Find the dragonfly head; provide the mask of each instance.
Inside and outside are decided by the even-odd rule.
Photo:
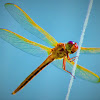
[[[74,41],[69,41],[69,42],[65,44],[65,46],[67,50],[67,52],[71,54],[75,53],[78,49],[78,47],[77,43],[73,42]]]

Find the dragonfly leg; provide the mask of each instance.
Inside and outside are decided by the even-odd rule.
[[[74,57],[69,59],[70,61],[71,62],[75,60],[77,58],[75,57],[79,57],[77,56]]]
[[[63,69],[66,70],[66,57],[64,57],[63,60]]]
[[[72,75],[72,73],[66,70],[66,57],[64,57],[63,60],[63,67],[62,65],[63,70],[67,72],[73,76],[75,80],[75,76]]]

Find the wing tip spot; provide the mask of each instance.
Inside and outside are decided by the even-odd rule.
[[[12,3],[6,3],[4,4],[5,8],[10,5],[16,5]]]

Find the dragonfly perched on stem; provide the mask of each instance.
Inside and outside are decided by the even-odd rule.
[[[72,75],[71,72],[74,64],[73,59],[75,59],[75,56],[74,58],[70,58],[69,55],[75,53],[78,49],[78,44],[72,41],[67,42],[69,43],[59,43],[47,32],[42,28],[35,23],[20,7],[14,4],[10,3],[6,3],[5,6],[5,7],[7,10],[16,21],[20,24],[28,31],[32,34],[41,39],[53,47],[54,48],[50,48],[41,44],[31,41],[9,30],[0,28],[0,38],[1,38],[17,48],[23,51],[32,55],[36,55],[40,53],[45,54],[43,53],[47,53],[48,56],[43,63],[32,72],[12,93],[13,94],[15,94],[20,90],[31,80],[42,70],[49,64],[52,62],[54,62],[54,65],[62,70],[63,70],[68,73]],[[80,78],[86,80],[91,81],[89,82],[99,83],[100,81],[100,77],[96,74],[89,70],[77,64],[76,69],[75,75]],[[95,48],[81,47],[81,53],[100,53],[100,48]]]

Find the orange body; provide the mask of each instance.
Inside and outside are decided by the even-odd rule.
[[[36,55],[40,53],[44,54],[45,53],[49,55],[44,62],[31,73],[18,87],[12,94],[14,94],[20,90],[31,80],[43,69],[50,63],[55,60],[55,61],[59,61],[54,65],[56,66],[62,70],[67,72],[71,74],[71,73],[74,63],[72,60],[71,58],[70,60],[69,54],[72,54],[76,52],[78,48],[78,44],[72,41],[67,42],[69,43],[59,43],[47,32],[33,21],[21,8],[16,5],[11,3],[8,3],[4,5],[7,10],[16,21],[21,25],[28,31],[32,34],[44,41],[53,47],[54,48],[50,48],[41,44],[31,41],[9,30],[0,28],[0,38],[1,38],[9,43],[15,47],[27,53],[32,55]],[[98,75],[91,71],[77,64],[76,69],[75,76],[76,76],[82,79],[87,80],[91,82],[98,83],[100,82],[100,77]],[[81,47],[81,53],[100,53],[100,48],[89,48]],[[62,63],[59,63],[60,62]]]

